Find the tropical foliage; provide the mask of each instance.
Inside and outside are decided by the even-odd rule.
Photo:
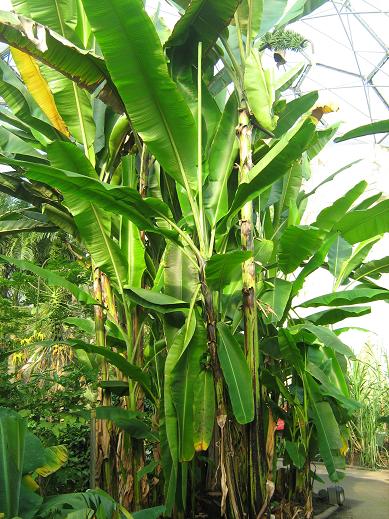
[[[63,232],[77,247],[90,273],[94,289],[26,259],[2,255],[3,263],[38,276],[47,286],[67,291],[86,311],[73,313],[66,322],[82,332],[36,341],[27,348],[51,348],[60,343],[78,352],[100,369],[97,405],[91,410],[92,454],[92,485],[103,489],[130,511],[153,506],[146,517],[184,517],[186,513],[208,513],[210,517],[260,517],[268,510],[298,504],[305,517],[312,517],[312,461],[322,459],[333,482],[343,477],[349,420],[359,405],[349,394],[345,365],[354,352],[340,339],[341,328],[331,328],[345,318],[369,313],[369,302],[389,299],[376,276],[386,268],[384,260],[371,271],[364,260],[373,243],[389,230],[389,204],[379,196],[364,198],[367,182],[360,182],[308,223],[304,212],[307,200],[321,185],[305,193],[304,182],[310,175],[310,162],[333,136],[335,129],[320,126],[328,107],[318,105],[316,91],[288,102],[281,95],[302,71],[302,65],[283,74],[263,67],[262,55],[265,38],[325,2],[270,2],[199,0],[177,2],[182,15],[170,34],[157,15],[149,18],[141,0],[42,2],[38,0],[13,0],[14,13],[0,12],[0,40],[11,46],[15,68],[1,60],[0,94],[7,105],[0,112],[2,121],[1,162],[7,167],[0,175],[0,190],[28,204],[0,220],[2,235],[26,231]],[[299,296],[310,275],[322,267],[335,274],[335,290],[303,302]],[[121,510],[99,491],[83,497],[66,497],[75,511],[80,498],[86,500],[89,516],[107,517]],[[283,420],[284,469],[278,471],[276,430],[278,421]],[[43,502],[46,511],[65,499]],[[326,181],[350,165],[342,164]],[[6,508],[6,519],[19,512]]]

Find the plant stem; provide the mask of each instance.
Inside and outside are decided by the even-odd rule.
[[[205,243],[205,231],[203,207],[203,185],[202,162],[202,44],[201,40],[198,45],[197,91],[197,149],[198,171],[197,175],[198,185],[199,221],[200,219],[200,233]],[[205,251],[200,249],[204,255]]]
[[[244,326],[244,339],[245,351],[252,378],[252,385],[254,393],[254,399],[256,414],[254,421],[249,426],[248,436],[249,442],[248,448],[249,462],[249,481],[251,513],[255,514],[260,504],[260,479],[259,462],[260,456],[258,424],[258,410],[260,403],[258,372],[259,361],[258,340],[258,329],[256,299],[256,268],[254,260],[254,234],[253,211],[253,202],[251,201],[244,205],[241,211],[241,244],[243,250],[252,252],[253,256],[242,264],[243,304]],[[242,101],[239,113],[238,133],[240,152],[240,184],[247,182],[252,165],[252,129],[248,109],[246,103]]]

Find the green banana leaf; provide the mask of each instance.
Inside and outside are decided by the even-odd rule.
[[[329,250],[328,255],[328,262],[329,270],[333,275],[337,279],[344,268],[344,264],[345,265],[352,254],[352,247],[347,241],[342,238],[338,233],[334,242]]]
[[[351,189],[342,197],[336,200],[331,206],[327,207],[320,212],[313,226],[320,228],[326,231],[331,231],[336,225],[345,215],[352,205],[364,192],[368,185],[366,181],[361,181]]]
[[[389,119],[386,120],[378,121],[364,125],[354,129],[335,139],[335,142],[341,142],[352,139],[380,133],[385,133],[389,132]]]
[[[344,460],[340,455],[339,451],[342,445],[339,427],[329,403],[322,400],[316,384],[311,375],[307,373],[304,378],[304,383],[308,393],[310,408],[317,433],[317,437],[321,456],[328,472],[331,481],[339,481],[345,475],[339,469],[344,468],[345,464]]]
[[[141,0],[112,0],[108,12],[105,0],[83,0],[83,4],[94,33],[104,55],[108,69],[122,99],[133,126],[152,153],[167,172],[186,189],[196,191],[197,187],[197,135],[195,123],[188,107],[176,86],[169,76],[165,59],[158,35],[150,19],[147,15]]]
[[[241,0],[192,0],[183,15],[175,25],[171,35],[165,44],[165,48],[174,50],[172,54],[173,57],[178,54],[185,57],[185,61],[193,60],[197,55],[197,46],[199,41],[203,43],[203,56],[211,49],[216,42],[219,36],[229,24]]]
[[[21,481],[23,473],[23,468],[25,448],[25,437],[27,429],[27,421],[15,412],[4,408],[0,408],[0,510],[4,513],[6,518],[18,517],[21,485]]]
[[[216,406],[215,397],[215,392],[213,376],[209,369],[202,369],[194,383],[193,419],[193,439],[195,452],[208,450],[212,437],[215,419]]]
[[[220,322],[217,326],[219,337],[217,352],[224,378],[226,382],[233,412],[236,419],[240,424],[250,423],[254,418],[254,406],[253,391],[250,372],[247,362],[241,347],[233,335],[229,326],[224,323]]]
[[[362,264],[354,273],[354,279],[358,280],[364,277],[370,277],[374,279],[379,279],[383,273],[389,273],[389,256],[386,256],[377,260],[373,260]]]
[[[336,225],[336,230],[342,234],[343,238],[351,244],[355,244],[373,237],[381,235],[389,231],[389,200],[387,199],[365,210],[357,210],[347,213]]]
[[[308,320],[314,324],[322,326],[333,324],[348,318],[357,317],[371,313],[371,307],[360,307],[356,306],[354,307],[339,307],[333,308],[312,314],[304,317],[304,319]]]
[[[226,104],[215,135],[209,154],[209,172],[204,193],[204,204],[207,216],[212,228],[213,228],[220,219],[228,213],[228,192],[227,185],[237,154],[239,145],[236,133],[236,128],[238,121],[237,100],[235,95],[231,95]]]
[[[314,227],[306,226],[290,226],[282,233],[280,241],[279,262],[281,270],[285,273],[290,273],[297,269],[305,259],[306,260],[319,250],[325,236],[325,232],[322,230]]]
[[[207,284],[211,289],[220,290],[231,282],[231,280],[234,276],[235,271],[241,271],[241,267],[243,262],[249,259],[252,255],[251,251],[244,251],[234,250],[236,251],[231,251],[224,254],[215,254],[207,261],[205,271]]]
[[[374,301],[385,300],[389,300],[389,290],[384,289],[360,287],[357,287],[350,290],[339,291],[323,295],[309,300],[298,306],[307,307],[330,306],[340,306],[352,304],[360,304],[369,303]]]
[[[140,413],[139,413],[118,407],[104,406],[96,407],[96,419],[103,420],[109,420],[115,423],[120,428],[127,432],[132,437],[138,439],[147,439],[151,441],[158,441],[158,437],[150,428],[146,423],[139,418]]]
[[[69,291],[79,302],[90,305],[97,304],[97,301],[87,292],[81,289],[76,285],[70,282],[65,278],[54,272],[38,266],[33,263],[26,260],[20,260],[1,255],[0,256],[0,260],[13,265],[22,270],[28,270],[41,277],[47,282],[49,286],[62,287]]]

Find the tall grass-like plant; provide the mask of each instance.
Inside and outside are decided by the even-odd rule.
[[[357,410],[350,423],[351,440],[350,445],[350,462],[371,468],[388,467],[388,453],[385,448],[385,434],[387,446],[387,426],[381,419],[389,415],[389,378],[384,355],[379,356],[372,345],[367,344],[358,357],[350,362],[349,376],[350,384],[350,395],[361,404],[361,408]]]

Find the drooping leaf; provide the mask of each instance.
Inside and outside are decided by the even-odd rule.
[[[329,403],[321,400],[320,395],[317,389],[317,384],[309,374],[305,374],[305,385],[308,391],[310,408],[312,413],[314,423],[317,431],[320,453],[322,457],[330,478],[333,481],[337,481],[345,475],[338,471],[339,468],[343,468],[345,464],[341,462],[339,450],[342,446],[341,435],[340,437],[339,427]]]
[[[105,347],[92,345],[76,339],[71,339],[73,340],[64,341],[64,343],[69,345],[76,349],[81,349],[89,353],[95,353],[100,355],[107,359],[109,363],[115,366],[126,376],[130,379],[139,383],[152,400],[154,400],[155,396],[152,391],[151,386],[150,377],[140,368],[127,361],[122,355],[111,350]]]
[[[51,286],[62,287],[69,291],[79,302],[87,304],[97,304],[97,301],[87,292],[81,289],[76,285],[70,282],[65,278],[54,272],[48,269],[40,267],[26,260],[20,260],[4,256],[0,256],[0,260],[14,265],[21,270],[28,270],[41,277]]]
[[[187,346],[181,354],[172,372],[172,378],[170,388],[172,399],[177,413],[179,446],[179,457],[180,461],[189,461],[193,458],[195,450],[194,433],[194,420],[193,409],[195,389],[195,383],[200,373],[200,359],[204,352],[206,347],[206,332],[203,324],[198,320],[195,331]]]
[[[168,49],[173,49],[171,56],[173,57],[177,55],[184,56],[186,60],[190,60],[197,56],[197,48],[198,42],[202,42],[204,48],[203,55],[205,55],[213,46],[221,33],[229,24],[241,0],[194,0],[189,3],[184,14],[175,25],[171,35],[164,46]]]
[[[128,296],[134,303],[156,311],[162,313],[168,313],[177,311],[187,309],[189,305],[187,302],[179,300],[171,296],[164,294],[141,288],[136,288],[124,286],[125,290]]]
[[[104,210],[89,201],[80,202],[79,193],[65,190],[64,195],[66,204],[73,215],[80,234],[96,266],[109,276],[111,281],[118,287],[120,294],[123,290],[123,285],[127,283],[128,264],[119,246],[111,237],[111,219]],[[97,181],[97,175],[92,165],[79,148],[69,143],[54,142],[48,146],[48,156],[53,166],[62,170],[73,171]]]
[[[347,305],[362,304],[380,300],[389,300],[389,290],[375,288],[355,287],[354,289],[335,292],[316,297],[301,304],[300,306],[305,307],[332,306],[340,306]]]
[[[287,440],[285,443],[285,447],[287,452],[295,467],[302,469],[305,463],[306,457],[306,453],[304,447],[301,443],[296,442],[292,442]]]
[[[118,407],[108,406],[100,406],[96,408],[96,418],[100,420],[109,420],[115,423],[120,428],[127,432],[131,436],[138,439],[148,439],[152,441],[158,440],[157,435],[151,431],[150,427],[143,421],[139,417],[139,413]]]
[[[368,314],[372,311],[370,307],[356,307],[339,307],[333,308],[319,312],[309,315],[304,318],[308,320],[317,325],[321,325],[321,326],[333,324],[348,318],[357,317]]]
[[[370,277],[374,279],[379,279],[383,273],[389,273],[389,256],[387,256],[382,258],[364,263],[355,271],[354,276],[354,280],[359,280],[364,277]]]
[[[381,237],[374,237],[369,239],[358,244],[355,249],[352,253],[350,257],[343,263],[342,268],[338,275],[335,286],[336,290],[339,286],[339,285],[345,282],[354,269],[358,268],[367,256],[374,245],[376,243],[380,240]]]
[[[364,125],[354,129],[335,139],[335,142],[340,142],[355,138],[362,137],[370,135],[389,132],[389,120],[381,120],[383,121],[378,121]]]
[[[18,516],[21,483],[25,448],[25,436],[27,428],[27,421],[17,413],[8,409],[0,408],[0,508],[6,517],[14,517]]]
[[[253,392],[250,371],[245,357],[241,347],[231,332],[230,328],[224,323],[219,322],[217,326],[219,337],[217,352],[225,381],[226,381],[234,415],[239,424],[243,424],[251,422],[254,417],[254,407]]]
[[[301,328],[306,330],[313,334],[323,345],[335,351],[336,352],[349,357],[353,357],[354,353],[351,348],[344,344],[332,330],[323,326],[319,326],[310,323],[306,323],[302,325],[301,324]]]
[[[188,190],[197,190],[197,136],[195,124],[189,109],[174,83],[169,76],[166,63],[157,32],[145,11],[142,0],[113,0],[108,11],[105,0],[82,0],[91,25],[104,56],[112,78],[123,100],[127,112],[135,129],[158,161],[169,174]],[[123,62],[124,54],[127,58]]]
[[[44,182],[57,188],[70,196],[75,204],[79,203],[81,211],[85,209],[85,204],[93,200],[95,206],[117,214],[122,214],[132,221],[139,229],[152,231],[174,239],[176,235],[174,231],[154,225],[149,216],[161,217],[166,216],[167,209],[164,203],[154,199],[143,200],[137,190],[120,186],[112,186],[80,174],[43,165],[37,165],[30,162],[13,160],[0,157],[0,163],[12,164],[23,168],[29,178]]]
[[[203,451],[207,450],[212,438],[213,429],[215,420],[215,411],[216,411],[214,382],[212,373],[206,369],[202,369],[195,382],[194,387],[193,417],[194,421],[193,426],[193,438],[195,451]]]

